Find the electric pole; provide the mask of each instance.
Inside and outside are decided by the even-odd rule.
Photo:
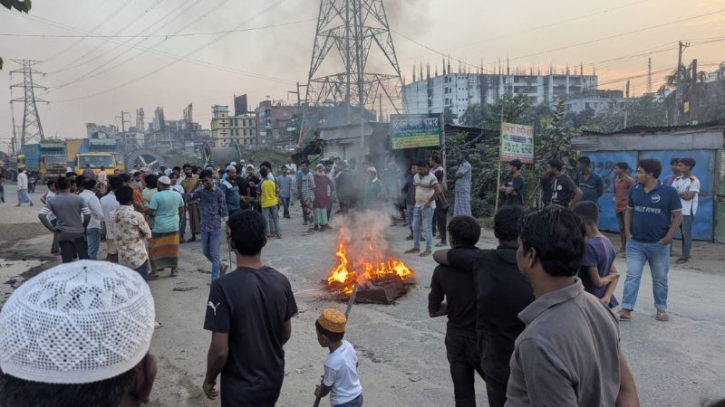
[[[693,59],[691,66],[692,73],[690,85],[690,94],[689,98],[690,106],[690,114],[689,118],[690,124],[695,124],[697,121],[697,70],[698,63],[697,59]]]
[[[130,112],[122,111],[121,112],[121,116],[117,116],[114,118],[122,120],[121,121],[122,127],[122,133],[125,133],[125,124],[127,121],[130,125],[130,120],[126,120],[125,118],[127,114],[130,119]]]
[[[653,90],[652,87],[652,61],[651,56],[648,61],[648,75],[647,88],[646,93],[651,94]]]
[[[32,141],[43,142],[45,138],[37,107],[37,103],[48,103],[48,102],[35,96],[35,89],[47,90],[46,87],[36,84],[34,81],[33,75],[47,76],[45,73],[34,70],[33,66],[39,64],[41,61],[27,60],[11,60],[23,67],[10,72],[11,80],[13,74],[23,74],[23,82],[11,85],[11,93],[13,88],[23,88],[23,98],[11,99],[11,103],[23,103],[24,105],[22,132],[20,136],[20,149]]]
[[[690,46],[690,44],[679,41],[678,58],[678,62],[676,72],[676,113],[675,124],[678,125],[681,123],[681,119],[683,115],[683,99],[682,95],[683,91],[682,82],[684,78],[682,67],[682,59],[683,53],[686,48]]]

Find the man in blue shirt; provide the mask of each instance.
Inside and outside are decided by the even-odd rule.
[[[598,199],[604,194],[604,187],[602,177],[592,171],[591,166],[591,160],[585,156],[581,156],[577,162],[577,168],[579,172],[577,179],[577,183],[583,194],[581,201],[584,202],[591,202],[598,203]]]
[[[190,194],[188,200],[199,200],[201,218],[200,233],[202,244],[203,254],[212,264],[212,281],[216,280],[220,274],[224,275],[226,267],[222,270],[220,255],[220,241],[222,221],[228,216],[227,203],[226,205],[225,194],[221,189],[217,188],[213,181],[213,175],[211,171],[203,170],[200,175],[203,187]]]
[[[226,166],[226,179],[221,182],[220,189],[224,192],[227,209],[229,216],[241,208],[239,187],[237,183],[237,176],[236,167],[232,165]]]
[[[645,263],[649,263],[652,275],[655,306],[657,310],[656,319],[660,321],[668,321],[667,308],[668,282],[667,278],[670,259],[670,244],[674,235],[682,222],[682,206],[677,190],[658,181],[662,168],[660,161],[655,159],[644,159],[639,161],[636,176],[637,185],[630,189],[629,200],[625,217],[625,232],[627,236],[627,275],[624,287],[622,307],[619,313],[621,320],[631,320],[631,313],[634,308]]]

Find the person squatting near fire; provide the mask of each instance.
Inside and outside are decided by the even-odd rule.
[[[26,281],[12,293],[0,312],[0,406],[41,406],[130,407],[149,403],[151,391],[157,372],[156,359],[149,351],[154,330],[155,309],[154,300],[145,281],[134,271],[117,264],[84,260],[73,263],[55,266]]]
[[[347,320],[343,313],[334,309],[323,309],[320,316],[315,322],[318,343],[321,347],[328,348],[329,355],[324,365],[324,373],[321,385],[317,385],[313,395],[317,397],[325,397],[330,394],[330,403],[332,407],[363,407],[363,391],[357,371],[358,361],[354,347],[344,338]]]
[[[257,211],[239,211],[228,219],[227,228],[238,269],[212,282],[207,304],[204,329],[213,332],[207,358],[207,368],[203,386],[204,393],[210,399],[216,399],[220,392],[216,389],[217,378],[221,373],[221,406],[248,407],[271,407],[275,405],[279,396],[284,377],[284,344],[290,339],[292,331],[291,319],[298,311],[289,280],[281,273],[263,263],[261,253],[267,242],[264,232],[264,219]]]
[[[504,206],[496,214],[494,220],[494,233],[498,241],[498,248],[489,250],[480,250],[475,246],[480,236],[480,226],[474,218],[464,216],[454,217],[449,224],[449,233],[453,249],[436,251],[432,257],[440,265],[434,272],[429,299],[429,312],[435,311],[444,294],[447,302],[440,306],[436,315],[447,311],[448,323],[446,342],[457,405],[460,397],[460,405],[475,405],[474,379],[478,359],[485,378],[489,407],[503,407],[506,401],[507,385],[510,373],[509,362],[515,346],[515,340],[526,327],[517,315],[533,301],[532,287],[518,269],[516,258],[518,231],[518,223],[524,212],[520,206]]]
[[[429,171],[427,160],[420,160],[417,165],[418,174],[414,175],[414,187],[412,200],[415,202],[413,217],[413,235],[414,247],[404,252],[409,254],[420,253],[420,257],[431,256],[432,242],[432,225],[433,217],[436,206],[435,200],[441,192],[440,186],[436,178]],[[426,247],[424,252],[420,252],[421,231],[425,231]]]

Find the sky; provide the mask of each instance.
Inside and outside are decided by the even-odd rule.
[[[0,74],[0,100],[0,150],[6,150],[12,132],[10,107],[10,71],[19,67],[11,59],[31,59],[41,61],[35,69],[48,74],[34,80],[50,89],[35,94],[51,103],[38,106],[46,137],[74,138],[85,137],[85,122],[120,125],[121,110],[130,112],[134,123],[136,108],[144,108],[149,123],[157,106],[163,106],[167,119],[181,119],[184,107],[193,102],[195,121],[208,128],[213,104],[233,105],[233,95],[248,94],[252,107],[268,98],[296,103],[296,82],[307,83],[320,0],[66,0],[58,1],[34,1],[30,15],[0,9],[0,55],[6,62]],[[685,62],[697,58],[702,71],[714,71],[725,58],[725,3],[721,0],[506,0],[387,0],[385,6],[401,71],[409,83],[415,65],[431,63],[431,71],[442,71],[442,54],[450,56],[454,72],[462,61],[472,70],[481,64],[489,72],[501,61],[528,71],[530,67],[583,67],[586,74],[596,69],[601,89],[622,89],[630,77],[635,96],[646,91],[648,58],[652,57],[653,85],[655,91],[676,65],[678,40],[691,43],[683,55]],[[388,72],[380,57],[371,56],[369,66],[381,72]],[[23,104],[15,104],[16,123],[21,124]],[[320,73],[333,73],[335,62],[329,62]],[[13,75],[13,83],[22,82],[22,75]],[[20,89],[14,89],[13,97],[21,97]]]

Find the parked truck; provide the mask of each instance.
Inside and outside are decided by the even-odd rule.
[[[26,144],[22,149],[23,153],[24,163],[28,170],[32,172],[38,172],[41,179],[56,178],[66,173],[67,164],[66,159],[66,148],[64,142],[45,142],[37,144]]]

